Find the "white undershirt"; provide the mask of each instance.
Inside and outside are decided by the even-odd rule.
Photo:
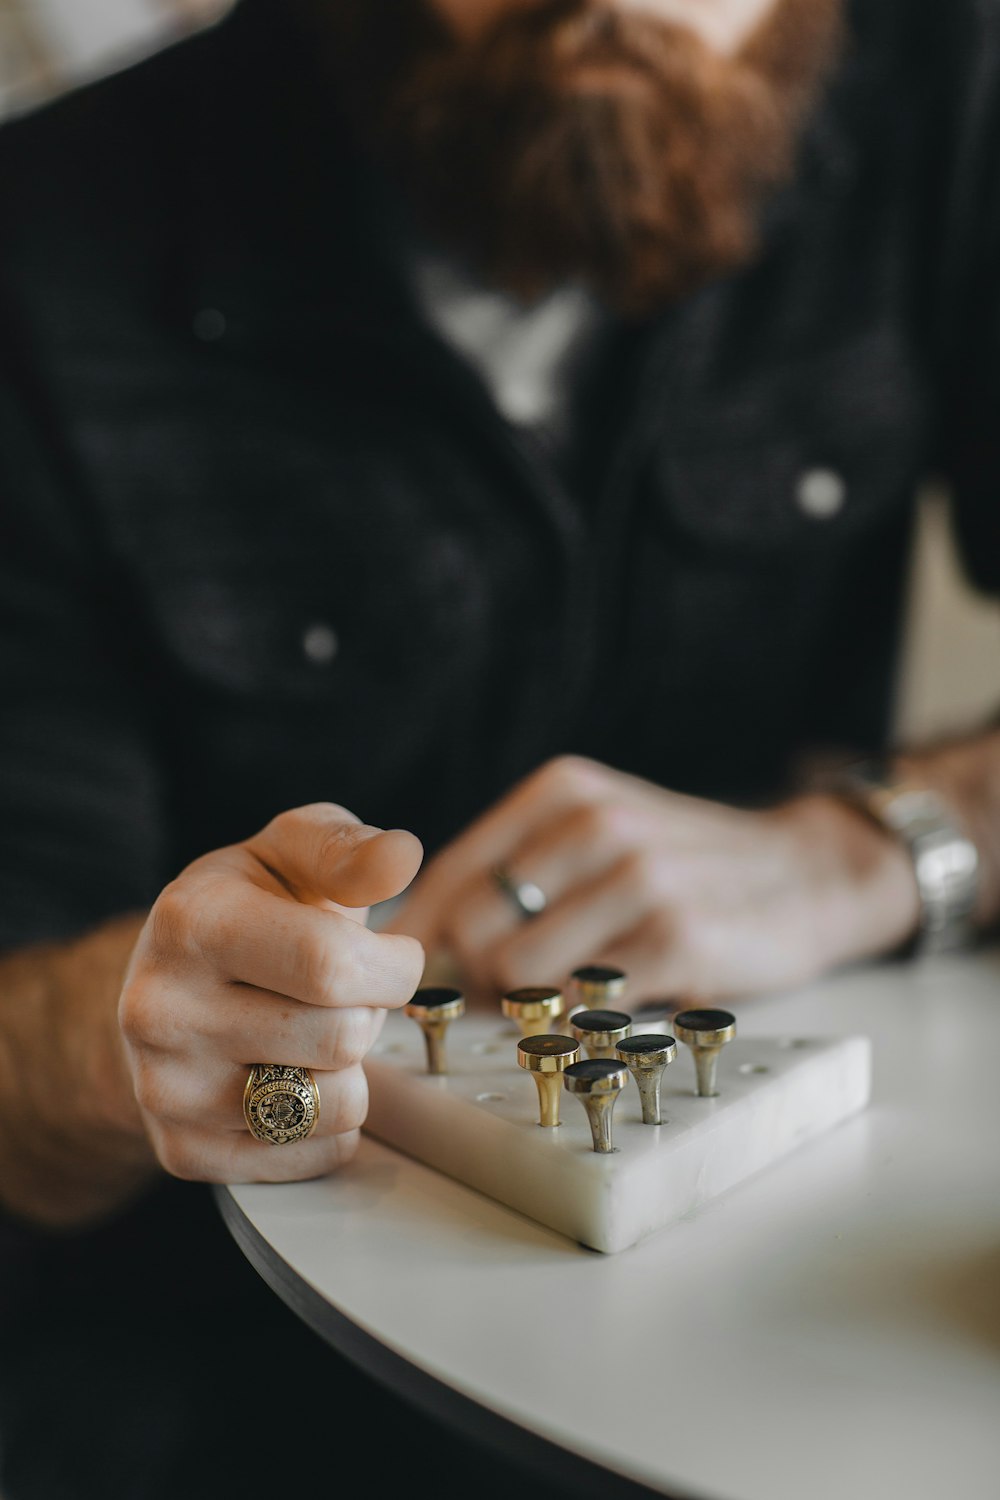
[[[479,371],[502,414],[513,424],[531,429],[555,443],[567,439],[574,382],[607,325],[607,317],[590,295],[576,285],[562,287],[527,306],[505,293],[482,286],[449,261],[429,257],[420,259],[413,267],[413,288],[426,317],[446,341]]]

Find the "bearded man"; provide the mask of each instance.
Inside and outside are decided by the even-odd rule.
[[[916,491],[931,474],[947,480],[970,575],[986,591],[1000,586],[1000,296],[1000,5],[969,0],[554,0],[247,0],[202,36],[6,127],[0,138],[2,577],[0,1132],[4,1323],[0,1442],[5,1500],[238,1493],[307,1444],[330,1422],[371,1444],[392,1424],[400,1483],[438,1447],[425,1424],[317,1342],[261,1287],[218,1225],[205,1183],[304,1178],[333,1171],[353,1154],[367,1106],[363,1062],[386,1008],[406,1003],[432,954],[481,993],[563,977],[584,961],[621,966],[635,995],[737,1000],[855,962],[967,941],[1000,918],[1000,733],[984,724],[930,748],[893,744],[893,689]],[[257,1058],[310,1070],[322,1104],[315,1130],[274,1150],[248,1130],[241,1097]],[[454,1492],[507,1493],[518,1470],[453,1447]],[[294,1412],[247,1396],[246,1371],[297,1383]],[[863,756],[880,764],[850,778],[830,769]]]

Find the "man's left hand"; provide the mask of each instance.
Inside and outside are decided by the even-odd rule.
[[[748,811],[664,790],[648,782],[579,757],[559,757],[529,776],[431,860],[413,885],[390,926],[417,937],[428,952],[448,953],[469,987],[491,993],[534,984],[563,983],[575,967],[592,963],[618,967],[627,973],[630,998],[713,999],[769,991],[801,983],[841,963],[886,953],[904,942],[917,925],[918,897],[908,857],[886,834],[832,796],[803,796],[764,811]],[[544,893],[544,909],[527,918],[496,880],[497,868]]]

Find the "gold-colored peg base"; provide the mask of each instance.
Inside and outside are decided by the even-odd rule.
[[[452,1021],[465,1013],[465,998],[459,990],[448,987],[426,987],[418,990],[404,1009],[406,1014],[417,1021],[424,1035],[426,1056],[427,1072],[433,1075],[445,1075],[449,1071],[446,1044],[446,1032]]]
[[[584,1009],[576,1012],[570,1018],[570,1030],[580,1044],[588,1058],[618,1060],[616,1048],[619,1042],[629,1035],[631,1028],[631,1017],[621,1011]]]
[[[552,1034],[554,1025],[563,1012],[565,1003],[562,990],[555,987],[536,986],[520,988],[510,991],[501,998],[501,1010],[504,1016],[515,1021],[523,1038],[539,1035]]]
[[[524,1036],[518,1044],[517,1060],[520,1066],[531,1073],[536,1083],[539,1106],[539,1122],[542,1127],[552,1128],[560,1125],[560,1107],[563,1088],[562,1075],[565,1067],[579,1059],[579,1046],[571,1039],[556,1033]]]
[[[573,1005],[593,1009],[612,1008],[623,999],[627,981],[625,973],[614,967],[590,964],[579,967],[572,972],[570,983]]]
[[[556,1127],[561,1123],[560,1108],[562,1092],[562,1081],[559,1074],[545,1074],[537,1073],[533,1075],[537,1090],[539,1105],[539,1125],[548,1128]]]

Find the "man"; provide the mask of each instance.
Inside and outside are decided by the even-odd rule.
[[[239,1255],[221,1240],[202,1186],[232,1180],[289,1180],[328,1172],[350,1159],[367,1109],[363,1061],[387,1007],[402,1005],[440,949],[484,992],[603,961],[626,968],[635,994],[738,997],[900,949],[929,931],[989,930],[1000,915],[1000,733],[986,725],[949,745],[897,753],[891,770],[934,798],[918,831],[948,866],[914,869],[909,843],[861,812],[834,781],[804,790],[807,763],[886,750],[915,485],[931,471],[949,482],[974,575],[998,586],[998,7],[897,1],[842,10],[835,0],[250,0],[199,39],[9,128],[2,141],[3,993],[0,1001],[0,1197],[8,1213],[18,1377],[6,1376],[7,1496],[174,1493],[239,1483],[232,1451],[255,1429],[238,1378],[292,1325],[232,1269]],[[274,1150],[246,1129],[243,1086],[260,1060],[309,1069],[321,1104],[315,1130]],[[67,1370],[104,1372],[71,1455],[41,1451],[37,1413],[66,1390]],[[117,1411],[137,1436],[127,1474],[110,1470]],[[328,1351],[315,1390],[355,1425]],[[366,925],[367,909],[407,893],[388,919]],[[140,1384],[121,1374],[134,1350],[147,1366]],[[508,896],[542,893],[532,920]]]

